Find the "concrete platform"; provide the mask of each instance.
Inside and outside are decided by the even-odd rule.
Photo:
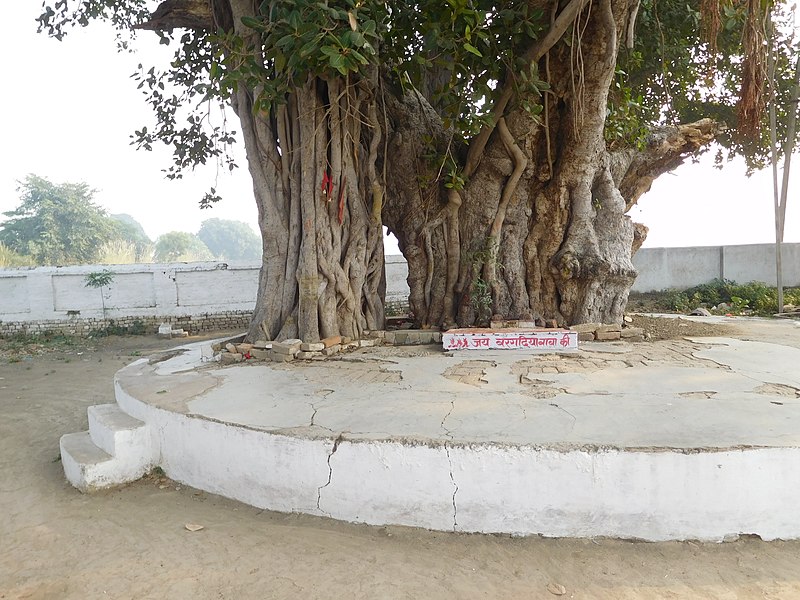
[[[800,537],[800,520],[796,508],[800,490],[800,348],[728,338],[640,343],[586,343],[570,354],[531,354],[519,349],[445,353],[435,346],[366,348],[328,361],[250,364],[223,367],[204,361],[201,343],[164,356],[140,360],[116,373],[116,400],[123,417],[108,409],[95,409],[91,439],[103,452],[88,452],[84,437],[73,455],[62,439],[66,476],[84,491],[128,481],[159,465],[172,479],[266,509],[322,515],[354,522],[409,525],[441,530],[577,537],[605,536],[651,540],[686,539],[721,540],[742,534],[756,534],[765,539]],[[92,465],[81,469],[81,456]]]

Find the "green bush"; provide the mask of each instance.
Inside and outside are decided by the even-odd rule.
[[[137,319],[129,326],[118,325],[114,320],[110,320],[108,327],[93,330],[90,332],[90,336],[95,338],[113,336],[140,335],[145,335],[147,331],[146,327],[142,321]]]
[[[676,290],[665,290],[664,304],[668,310],[679,312],[688,312],[690,302],[688,296],[683,292]]]
[[[664,292],[664,306],[670,310],[681,312],[687,312],[696,307],[701,306],[719,314],[751,314],[767,316],[777,313],[777,289],[762,282],[755,281],[741,284],[725,279],[717,279],[682,291],[676,290],[668,290]],[[800,305],[800,288],[786,288],[784,292],[784,304]],[[716,308],[723,303],[728,305],[720,309]]]

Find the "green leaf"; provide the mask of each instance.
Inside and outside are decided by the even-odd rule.
[[[478,57],[483,58],[483,56],[479,50],[474,46],[468,43],[464,43],[463,48],[467,51],[477,56]]]
[[[263,22],[256,18],[248,16],[242,16],[241,19],[242,24],[250,28],[258,30],[263,29]]]
[[[305,57],[309,55],[318,47],[319,39],[315,38],[303,45],[300,49],[299,53],[301,57]]]
[[[345,61],[343,56],[337,52],[336,54],[329,56],[329,65],[333,68],[341,71],[345,64]],[[345,72],[342,74],[346,74],[346,70]]]
[[[364,36],[361,32],[357,31],[353,31],[351,34],[351,38],[352,44],[356,47],[363,47],[366,42]]]
[[[369,61],[361,54],[357,51],[355,50],[351,50],[349,54],[352,57],[356,60],[363,65],[365,65],[369,64]]]
[[[361,24],[361,29],[365,35],[372,37],[377,37],[376,32],[376,22],[371,19],[366,21]]]
[[[280,38],[275,44],[275,46],[283,50],[287,50],[287,49],[295,44],[296,38],[294,34],[287,34]]]

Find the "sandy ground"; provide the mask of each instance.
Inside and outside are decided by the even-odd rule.
[[[565,586],[564,598],[605,599],[652,598],[800,598],[800,542],[766,542],[750,538],[722,544],[678,543],[645,543],[611,540],[561,540],[438,533],[409,528],[356,526],[313,517],[271,513],[152,477],[117,490],[84,496],[66,484],[59,461],[58,438],[63,434],[87,429],[86,406],[113,401],[112,374],[140,353],[172,346],[173,342],[133,337],[104,339],[90,347],[77,346],[28,358],[18,352],[14,362],[0,361],[0,599],[127,598],[216,599],[309,598],[476,598],[531,599],[560,597],[547,590],[550,583]],[[739,327],[740,337],[800,345],[800,331],[767,324]],[[185,523],[204,525],[201,531],[187,532]]]

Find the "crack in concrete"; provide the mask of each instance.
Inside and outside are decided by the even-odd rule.
[[[457,505],[456,496],[459,489],[454,477],[452,460],[447,442],[445,442],[444,447],[449,466],[449,474],[451,482],[453,486],[453,492],[451,501],[453,508],[453,531],[456,532],[458,527],[457,514]],[[450,400],[450,409],[441,421],[440,425],[444,432],[446,437],[453,441],[453,433],[445,426],[445,422],[454,410],[454,400]]]
[[[450,480],[453,486],[452,502],[453,510],[453,531],[456,532],[458,528],[457,513],[458,511],[456,497],[459,488],[454,478],[453,465],[449,447],[445,443],[444,447],[448,459]]]
[[[450,409],[445,415],[440,423],[440,427],[444,430],[446,436],[452,440],[453,438],[452,432],[445,426],[445,421],[449,418],[452,413],[454,409],[454,400],[450,400]]]
[[[519,402],[518,405],[522,413],[522,420],[525,421],[527,420],[527,414],[525,405],[523,402]]]
[[[322,490],[330,485],[332,478],[332,472],[331,459],[338,449],[340,442],[344,440],[344,432],[340,432],[338,436],[334,441],[332,449],[327,458],[327,464],[329,472],[327,482],[323,485],[318,487],[318,496],[316,506],[319,511],[331,518],[331,514],[320,508]]]
[[[575,416],[570,412],[565,409],[559,405],[555,403],[549,403],[549,405],[556,408],[561,411],[565,413],[572,419],[572,423],[570,428],[570,432],[573,431],[577,420]]]
[[[315,422],[315,418],[317,413],[319,409],[313,402],[308,402],[313,411],[311,417],[309,426],[312,427],[316,426]],[[315,393],[322,396],[323,400],[335,392],[335,390],[331,389],[322,389],[318,390],[315,390]],[[329,428],[322,427],[329,430]]]

